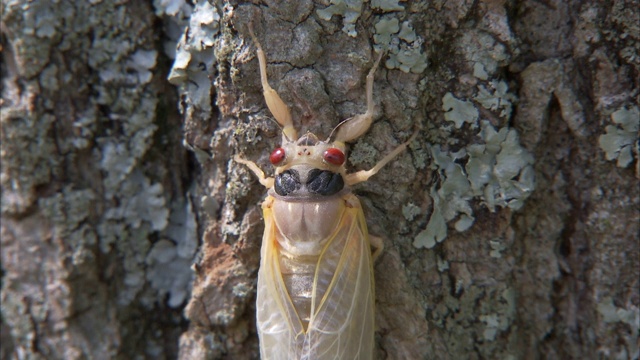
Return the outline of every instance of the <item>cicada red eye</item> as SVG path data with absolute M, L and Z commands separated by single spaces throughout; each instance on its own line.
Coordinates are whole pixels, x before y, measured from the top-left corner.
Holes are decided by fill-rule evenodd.
M 274 149 L 270 156 L 270 162 L 274 165 L 276 165 L 280 163 L 284 160 L 286 156 L 285 151 L 283 148 L 279 147 L 275 149 Z
M 328 148 L 323 154 L 323 160 L 331 164 L 336 165 L 338 166 L 343 164 L 345 160 L 345 157 L 344 153 L 340 150 L 336 148 Z

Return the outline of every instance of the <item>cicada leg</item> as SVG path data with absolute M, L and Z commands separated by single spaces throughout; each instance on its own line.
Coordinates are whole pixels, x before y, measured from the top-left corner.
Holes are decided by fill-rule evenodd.
M 368 170 L 363 170 L 350 174 L 346 174 L 346 184 L 351 185 L 366 181 L 394 158 L 400 153 L 405 150 L 409 143 L 410 143 L 418 136 L 416 131 L 407 141 L 400 145 L 382 159 L 372 168 Z
M 359 137 L 367 131 L 371 125 L 373 118 L 375 108 L 375 104 L 373 98 L 374 75 L 378 67 L 384 52 L 381 52 L 366 78 L 366 87 L 367 109 L 365 113 L 356 115 L 347 121 L 339 128 L 334 141 L 345 142 L 353 140 Z
M 258 178 L 260 183 L 268 189 L 272 189 L 274 182 L 274 178 L 270 177 L 266 177 L 264 173 L 257 164 L 249 160 L 243 159 L 239 155 L 235 155 L 233 160 L 239 163 L 246 165 Z
M 384 249 L 383 239 L 380 237 L 374 236 L 370 234 L 369 233 L 369 238 L 371 247 L 373 248 L 372 257 L 372 261 L 375 262 L 379 256 L 380 256 Z
M 372 260 L 375 261 L 379 256 L 383 252 L 384 246 L 382 238 L 369 234 L 368 233 L 369 239 L 369 244 L 373 250 L 372 253 Z M 361 208 L 360 202 L 358 198 L 351 193 L 344 197 L 345 205 L 350 208 Z
M 293 125 L 291 114 L 288 106 L 284 102 L 279 95 L 270 85 L 268 81 L 267 70 L 267 63 L 265 54 L 257 38 L 253 32 L 252 26 L 249 26 L 249 31 L 257 49 L 263 93 L 267 106 L 276 120 L 283 128 L 283 135 L 287 140 L 292 141 L 297 140 L 297 133 Z

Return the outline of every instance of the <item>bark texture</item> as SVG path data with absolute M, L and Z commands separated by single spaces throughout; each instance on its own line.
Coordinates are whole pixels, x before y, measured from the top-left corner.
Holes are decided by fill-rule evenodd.
M 355 191 L 364 205 L 371 233 L 384 238 L 385 251 L 376 264 L 376 352 L 379 359 L 637 359 L 640 323 L 640 201 L 638 153 L 640 34 L 639 1 L 535 1 L 531 0 L 427 1 L 200 1 L 193 5 L 179 0 L 59 2 L 6 0 L 1 5 L 2 64 L 1 135 L 2 359 L 111 359 L 115 358 L 258 359 L 255 323 L 255 288 L 262 228 L 260 207 L 265 190 L 248 170 L 230 159 L 239 152 L 270 173 L 269 155 L 281 136 L 263 100 L 255 48 L 247 32 L 250 23 L 267 54 L 270 83 L 291 107 L 297 129 L 325 138 L 340 121 L 365 110 L 365 77 L 381 48 L 387 52 L 375 80 L 376 117 L 370 130 L 352 145 L 348 162 L 351 170 L 368 169 L 418 128 L 420 134 L 407 151 Z

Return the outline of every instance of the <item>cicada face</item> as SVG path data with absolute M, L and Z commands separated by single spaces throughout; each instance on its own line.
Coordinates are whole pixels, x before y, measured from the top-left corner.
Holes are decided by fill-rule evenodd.
M 345 144 L 320 141 L 313 133 L 307 133 L 296 141 L 287 141 L 282 147 L 278 147 L 270 154 L 270 161 L 276 166 L 274 190 L 277 195 L 292 198 L 308 199 L 337 194 L 344 189 L 345 185 L 344 177 L 345 173 Z

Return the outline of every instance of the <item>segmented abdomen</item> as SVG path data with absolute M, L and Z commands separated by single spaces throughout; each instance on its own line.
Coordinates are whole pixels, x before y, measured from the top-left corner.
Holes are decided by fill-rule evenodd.
M 313 288 L 313 281 L 318 260 L 318 256 L 305 256 L 293 257 L 280 253 L 280 268 L 283 280 L 288 293 L 305 330 L 306 331 L 310 319 Z
M 353 195 L 348 194 L 335 199 L 334 204 L 324 204 L 323 208 L 333 208 L 334 212 L 325 218 L 332 227 L 325 236 L 301 236 L 316 232 L 304 227 L 305 214 L 301 210 L 318 209 L 317 205 L 307 203 L 279 204 L 277 199 L 268 198 L 264 205 L 265 229 L 262 252 L 262 260 L 258 280 L 257 318 L 262 359 L 299 360 L 372 359 L 374 316 L 373 308 L 374 298 L 370 247 L 365 223 L 359 203 Z M 279 226 L 286 214 L 299 216 L 283 228 Z M 276 209 L 283 208 L 289 211 L 277 213 Z M 295 254 L 289 250 L 308 254 Z

